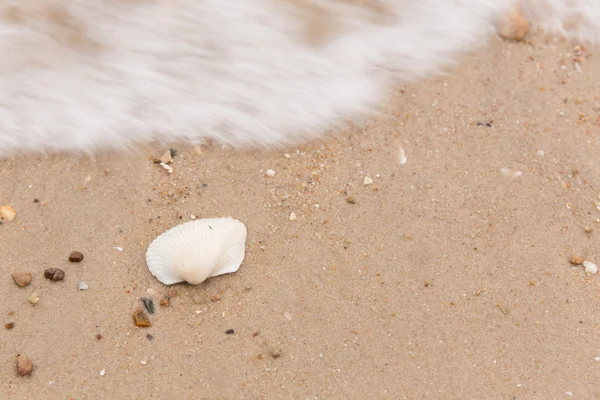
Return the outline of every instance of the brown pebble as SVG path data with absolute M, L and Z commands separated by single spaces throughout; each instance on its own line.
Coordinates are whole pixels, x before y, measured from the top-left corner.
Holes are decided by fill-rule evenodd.
M 84 257 L 82 253 L 78 251 L 74 251 L 70 253 L 69 257 L 69 261 L 72 262 L 80 262 L 82 261 Z
M 171 163 L 172 159 L 171 151 L 168 150 L 160 157 L 159 161 L 162 163 L 167 164 Z
M 7 313 L 9 316 L 13 316 L 14 315 L 14 311 L 10 311 Z
M 167 294 L 171 299 L 179 295 L 178 294 L 178 293 L 176 289 L 169 289 L 167 292 Z
M 145 312 L 140 308 L 138 308 L 133 314 L 133 318 L 135 326 L 142 327 L 149 327 L 151 326 L 151 322 L 149 318 Z
M 259 335 L 259 332 L 257 331 L 253 333 L 252 336 L 255 337 Z
M 588 226 L 589 227 L 585 227 L 584 229 L 584 232 L 588 233 L 592 233 L 593 232 L 593 228 Z
M 159 301 L 160 306 L 165 307 L 169 307 L 171 304 L 170 297 L 168 296 L 163 296 L 165 297 L 161 298 L 160 303 Z
M 211 301 L 214 302 L 219 302 L 221 299 L 219 295 L 214 295 L 211 297 Z
M 347 197 L 346 200 L 349 204 L 356 204 L 356 198 L 351 196 L 349 197 Z
M 32 279 L 32 274 L 28 272 L 13 272 L 12 275 L 14 282 L 21 288 L 26 286 L 29 285 Z
M 579 256 L 572 256 L 570 260 L 570 263 L 574 265 L 582 265 L 585 260 L 583 257 Z
M 9 330 L 14 328 L 14 321 L 12 320 L 8 320 L 5 324 L 5 329 Z
M 101 340 L 103 337 L 103 335 L 101 334 L 97 334 L 96 337 L 97 340 Z
M 64 279 L 65 277 L 65 273 L 63 270 L 56 268 L 49 268 L 45 270 L 44 275 L 45 278 L 54 281 L 59 281 Z
M 529 31 L 529 24 L 523 13 L 521 8 L 517 5 L 516 5 L 497 22 L 496 27 L 499 36 L 505 40 L 518 41 L 522 41 Z
M 273 359 L 277 359 L 277 358 L 281 357 L 282 353 L 281 350 L 275 349 L 271 349 L 270 352 L 270 354 Z
M 234 329 L 228 329 L 225 333 L 229 335 L 233 334 L 235 333 Z
M 18 355 L 16 359 L 16 368 L 18 375 L 23 376 L 29 375 L 31 372 L 33 368 L 33 364 L 31 360 L 27 357 L 22 355 Z

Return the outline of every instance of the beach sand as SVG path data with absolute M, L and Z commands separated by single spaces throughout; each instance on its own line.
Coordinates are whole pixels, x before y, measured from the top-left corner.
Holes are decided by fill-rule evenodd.
M 14 329 L 0 329 L 1 399 L 512 399 L 600 398 L 597 378 L 599 367 L 600 279 L 569 263 L 572 254 L 600 263 L 600 198 L 600 63 L 597 48 L 584 51 L 588 56 L 578 73 L 571 57 L 561 62 L 561 53 L 574 53 L 573 44 L 562 42 L 548 44 L 538 35 L 528 43 L 513 43 L 494 38 L 486 48 L 472 54 L 442 76 L 395 89 L 382 115 L 300 148 L 266 151 L 236 151 L 207 146 L 200 151 L 179 145 L 170 174 L 152 161 L 167 149 L 155 146 L 136 154 L 99 154 L 96 158 L 34 155 L 0 162 L 0 203 L 16 209 L 16 220 L 0 225 L 0 309 L 4 322 L 14 319 Z M 191 214 L 200 218 L 230 216 L 245 222 L 248 232 L 246 259 L 237 273 L 213 278 L 198 286 L 183 284 L 165 287 L 150 274 L 145 264 L 145 248 L 162 231 L 191 219 Z M 131 316 L 149 290 L 157 307 L 150 328 L 135 328 Z M 19 353 L 31 358 L 35 367 L 29 376 L 16 376 L 14 359 Z M 14 284 L 11 272 L 31 271 L 34 280 L 24 289 Z M 43 278 L 45 268 L 63 268 L 67 278 L 57 283 Z M 178 293 L 168 308 L 160 307 L 157 302 L 173 287 Z M 69 263 L 68 254 L 75 250 L 85 254 L 82 263 Z M 34 292 L 41 298 L 34 307 L 26 299 Z M 399 147 L 404 149 L 407 162 L 399 164 Z M 80 280 L 90 285 L 88 291 L 78 291 Z

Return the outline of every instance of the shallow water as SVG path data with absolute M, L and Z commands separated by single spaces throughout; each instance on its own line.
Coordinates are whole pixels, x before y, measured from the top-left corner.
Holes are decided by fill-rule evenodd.
M 243 1 L 197 0 L 129 2 L 109 1 L 95 6 L 86 1 L 28 0 L 16 6 L 3 1 L 0 23 L 0 141 L 0 158 L 26 151 L 88 151 L 130 148 L 156 140 L 168 142 L 181 139 L 195 143 L 207 138 L 238 147 L 298 144 L 319 137 L 342 122 L 376 110 L 396 84 L 422 78 L 440 71 L 466 53 L 482 45 L 494 34 L 493 21 L 511 6 L 510 2 L 474 0 L 375 1 L 366 6 L 352 0 L 247 0 Z M 600 42 L 600 2 L 593 0 L 530 0 L 522 4 L 528 16 L 547 31 L 579 41 Z

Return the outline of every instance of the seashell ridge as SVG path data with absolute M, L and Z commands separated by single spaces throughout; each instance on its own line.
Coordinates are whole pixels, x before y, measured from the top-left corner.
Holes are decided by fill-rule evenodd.
M 241 221 L 231 218 L 210 218 L 191 221 L 174 227 L 159 235 L 149 246 L 146 253 L 146 263 L 150 272 L 163 284 L 168 285 L 186 281 L 191 284 L 200 284 L 208 278 L 237 271 L 244 260 L 247 229 Z

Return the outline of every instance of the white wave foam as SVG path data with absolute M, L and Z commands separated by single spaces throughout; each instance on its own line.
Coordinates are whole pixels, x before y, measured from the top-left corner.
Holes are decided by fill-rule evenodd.
M 320 6 L 300 7 L 301 0 L 148 0 L 144 1 L 28 0 L 17 2 L 0 0 L 0 157 L 25 151 L 88 151 L 129 148 L 155 140 L 170 142 L 178 138 L 194 143 L 207 138 L 235 146 L 265 146 L 295 144 L 312 139 L 345 120 L 373 110 L 397 80 L 405 82 L 434 73 L 464 53 L 482 45 L 493 31 L 492 22 L 510 6 L 509 2 L 477 0 L 379 0 L 382 11 L 373 11 L 350 0 L 307 0 Z M 533 0 L 524 2 L 524 10 L 545 28 L 572 38 L 600 41 L 600 2 L 593 0 Z M 316 44 L 305 38 L 312 28 L 329 30 L 325 40 Z

